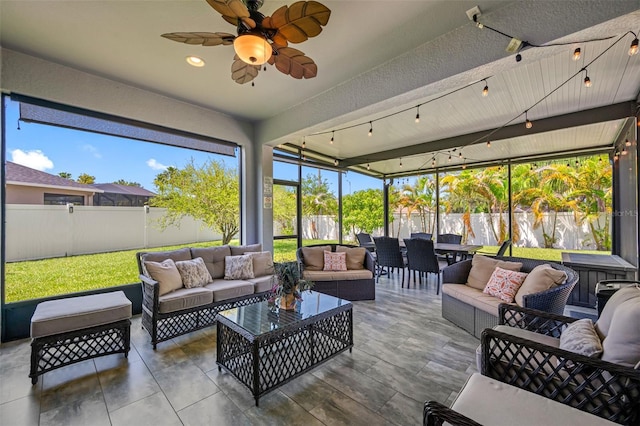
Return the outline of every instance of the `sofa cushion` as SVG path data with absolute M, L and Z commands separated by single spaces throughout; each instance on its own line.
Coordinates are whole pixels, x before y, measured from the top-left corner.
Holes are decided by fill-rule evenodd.
M 472 261 L 472 266 L 467 279 L 467 285 L 476 289 L 483 290 L 496 267 L 501 267 L 501 268 L 513 271 L 521 271 L 522 263 L 518 262 L 504 261 L 491 258 L 486 256 L 478 255 L 474 255 Z
M 483 293 L 497 297 L 508 303 L 513 302 L 516 294 L 528 274 L 522 272 L 518 272 L 496 267 L 483 291 Z
M 222 280 L 218 279 L 207 285 L 205 287 L 213 292 L 213 298 L 214 302 L 235 298 L 252 294 L 254 293 L 254 284 L 248 281 L 242 280 Z
M 640 296 L 640 290 L 635 286 L 627 286 L 629 287 L 624 287 L 614 293 L 607 302 L 602 311 L 595 325 L 596 330 L 603 341 L 608 335 L 614 313 L 619 305 L 629 300 Z
M 145 268 L 147 271 L 149 276 L 154 280 L 158 282 L 159 288 L 159 296 L 172 292 L 183 287 L 182 279 L 174 261 L 171 259 L 166 259 L 162 262 L 146 261 L 144 263 Z
M 193 258 L 200 257 L 202 258 L 213 280 L 214 279 L 224 277 L 225 267 L 225 257 L 231 255 L 231 251 L 230 246 L 226 245 L 221 246 L 200 248 L 191 248 L 191 254 Z
M 484 293 L 480 290 L 474 288 L 464 284 L 443 284 L 442 289 L 443 293 L 490 314 L 497 317 L 498 315 L 498 307 L 500 304 L 505 302 L 498 298 Z
M 323 253 L 324 257 L 324 262 L 323 271 L 347 271 L 346 258 L 346 252 L 333 252 L 325 250 Z
M 617 306 L 613 315 L 607 336 L 603 341 L 603 347 L 602 360 L 631 367 L 633 367 L 640 362 L 640 297 L 633 297 L 621 303 Z M 628 287 L 640 293 L 640 289 L 634 287 Z M 607 308 L 612 296 L 605 308 Z
M 142 257 L 143 264 L 145 261 L 161 262 L 167 259 L 173 260 L 174 262 L 179 261 L 188 260 L 192 259 L 191 250 L 187 247 L 175 250 L 168 251 L 146 252 Z
M 373 274 L 369 269 L 357 270 L 335 271 L 310 271 L 305 269 L 302 274 L 302 278 L 313 282 L 320 281 L 349 281 L 356 280 L 373 279 Z
M 271 290 L 275 282 L 274 275 L 268 275 L 266 276 L 262 276 L 249 279 L 245 280 L 252 283 L 254 287 L 254 293 L 259 293 Z
M 364 269 L 364 265 L 367 249 L 363 247 L 347 247 L 338 245 L 336 248 L 336 252 L 346 252 L 346 266 L 348 270 L 359 270 Z
M 555 269 L 548 264 L 542 264 L 533 268 L 524 281 L 515 296 L 515 302 L 522 307 L 523 303 L 523 296 L 531 294 L 540 293 L 566 281 L 567 277 L 566 272 Z
M 159 297 L 159 313 L 170 313 L 213 303 L 213 293 L 212 291 L 202 287 L 198 287 L 194 288 L 183 288 Z
M 562 332 L 560 338 L 560 343 L 559 348 L 579 354 L 591 357 L 598 357 L 603 351 L 602 345 L 591 319 L 580 319 L 570 324 Z
M 253 264 L 253 269 L 254 277 L 270 276 L 274 274 L 274 265 L 271 252 L 265 251 L 261 252 L 247 252 L 243 254 L 251 256 Z
M 201 287 L 212 281 L 212 278 L 206 267 L 202 258 L 199 257 L 189 260 L 174 262 L 182 279 L 182 282 L 185 288 L 190 288 Z
M 304 264 L 304 269 L 311 271 L 322 271 L 324 266 L 324 250 L 331 251 L 331 246 L 327 246 L 309 247 L 302 247 L 301 250 L 303 256 Z
M 225 273 L 224 280 L 239 280 L 251 278 L 254 278 L 253 265 L 253 261 L 251 255 L 242 255 L 238 256 L 229 256 L 225 257 Z
M 234 246 L 230 246 L 231 251 L 231 255 L 234 256 L 241 255 L 247 252 L 261 252 L 262 250 L 262 246 L 261 242 L 256 244 L 246 245 Z

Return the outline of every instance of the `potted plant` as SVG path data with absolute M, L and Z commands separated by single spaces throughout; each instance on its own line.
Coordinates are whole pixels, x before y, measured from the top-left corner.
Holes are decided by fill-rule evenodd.
M 295 302 L 302 299 L 301 292 L 312 288 L 314 284 L 312 281 L 301 279 L 297 262 L 283 262 L 274 264 L 274 284 L 271 290 L 273 294 L 269 302 L 275 303 L 275 299 L 280 298 L 280 308 L 287 310 L 295 309 Z

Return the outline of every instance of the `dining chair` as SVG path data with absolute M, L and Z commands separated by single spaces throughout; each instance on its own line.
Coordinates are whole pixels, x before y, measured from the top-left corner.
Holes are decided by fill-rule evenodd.
M 439 263 L 434 248 L 434 242 L 431 240 L 416 238 L 403 240 L 407 250 L 408 272 L 409 270 L 408 286 L 411 281 L 412 271 L 414 283 L 416 282 L 415 276 L 415 272 L 418 271 L 420 285 L 422 282 L 422 274 L 435 273 L 437 277 L 437 283 L 436 294 L 439 294 L 441 280 Z
M 362 246 L 366 247 L 369 251 L 374 251 L 375 247 L 373 247 L 374 241 L 372 236 L 368 233 L 359 233 L 356 235 L 359 245 Z
M 377 256 L 377 265 L 378 263 L 376 282 L 379 282 L 379 278 L 384 268 L 389 268 L 387 272 L 390 274 L 393 268 L 398 268 L 402 269 L 402 284 L 404 284 L 406 262 L 404 257 L 401 252 L 398 238 L 388 237 L 373 237 Z
M 462 240 L 462 235 L 454 234 L 446 233 L 448 234 L 438 234 L 437 238 L 437 242 L 440 243 L 461 244 Z M 447 252 L 443 252 L 443 256 L 439 257 L 446 260 L 449 265 L 453 264 L 457 261 L 457 257 L 456 253 Z
M 412 239 L 416 238 L 423 239 L 432 240 L 432 234 L 430 233 L 416 232 L 418 233 L 411 233 L 411 237 Z
M 507 239 L 502 243 L 497 252 L 498 253 L 493 253 L 480 250 L 477 251 L 473 254 L 479 254 L 487 256 L 492 256 L 500 257 L 504 256 L 507 250 L 512 243 L 511 239 Z

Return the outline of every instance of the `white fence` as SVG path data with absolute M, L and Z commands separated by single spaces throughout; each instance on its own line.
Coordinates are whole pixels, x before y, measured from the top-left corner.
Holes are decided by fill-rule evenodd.
M 67 206 L 23 205 L 6 205 L 6 261 L 10 262 L 95 253 L 193 243 L 221 239 L 221 235 L 201 226 L 201 222 L 185 217 L 179 226 L 173 226 L 161 231 L 157 220 L 164 215 L 165 209 L 137 207 L 73 206 L 72 213 Z
M 588 224 L 577 226 L 572 213 L 558 213 L 555 228 L 556 241 L 553 248 L 569 250 L 596 250 Z M 534 218 L 532 213 L 521 212 L 514 215 L 520 230 L 520 239 L 514 243 L 520 246 L 535 248 L 544 247 L 544 238 L 541 228 L 533 229 Z M 498 245 L 490 227 L 489 213 L 471 214 L 471 225 L 475 235 L 468 235 L 467 242 L 471 244 Z M 409 222 L 404 214 L 400 219 L 396 214 L 390 228 L 390 235 L 402 238 L 408 238 L 412 232 L 422 232 L 418 214 L 414 214 Z M 338 230 L 333 217 L 329 216 L 312 217 L 320 239 L 338 240 Z M 463 225 L 462 214 L 448 214 L 441 216 L 442 225 L 439 233 L 448 233 L 463 234 Z M 311 218 L 303 218 L 303 238 L 311 239 Z M 544 219 L 545 230 L 547 234 L 552 234 L 552 215 L 546 215 Z M 356 241 L 355 235 L 344 235 L 342 239 Z M 383 235 L 383 229 L 374 230 L 374 235 Z M 493 220 L 497 229 L 498 215 L 493 215 Z M 599 218 L 603 225 L 606 217 L 604 213 Z M 507 220 L 507 214 L 502 216 Z

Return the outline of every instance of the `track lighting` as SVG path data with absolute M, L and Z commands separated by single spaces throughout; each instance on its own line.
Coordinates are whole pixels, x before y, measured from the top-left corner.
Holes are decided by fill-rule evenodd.
M 415 123 L 419 123 L 420 122 L 419 105 L 415 108 L 417 108 L 417 111 L 415 119 Z
M 587 88 L 591 87 L 592 84 L 590 79 L 587 73 L 587 69 L 586 68 L 584 69 L 585 73 L 584 84 Z
M 490 148 L 491 146 L 491 141 L 487 141 L 487 148 Z
M 332 131 L 332 136 L 330 140 L 330 144 L 333 144 L 334 142 L 334 132 L 336 131 Z
M 489 92 L 488 84 L 487 84 L 486 80 L 482 80 L 485 81 L 485 85 L 482 91 L 482 95 L 483 97 L 487 97 Z
M 638 53 L 638 49 L 639 41 L 637 37 L 632 41 L 632 42 L 630 46 L 628 54 L 630 56 L 634 55 Z
M 528 118 L 528 111 L 529 110 L 525 111 L 525 127 L 528 129 L 532 128 L 533 124 L 532 123 Z
M 368 134 L 369 137 L 371 137 L 373 132 L 372 123 L 370 120 L 369 125 L 370 123 L 370 128 Z
M 459 157 L 459 158 L 463 158 L 462 152 L 460 150 Z
M 306 147 L 306 138 L 304 138 L 302 144 L 302 149 L 305 149 Z
M 580 48 L 576 48 L 574 51 L 573 55 L 573 59 L 574 61 L 578 61 L 580 59 L 581 55 L 581 50 Z
M 370 168 L 370 163 L 367 163 L 367 169 L 369 172 Z

